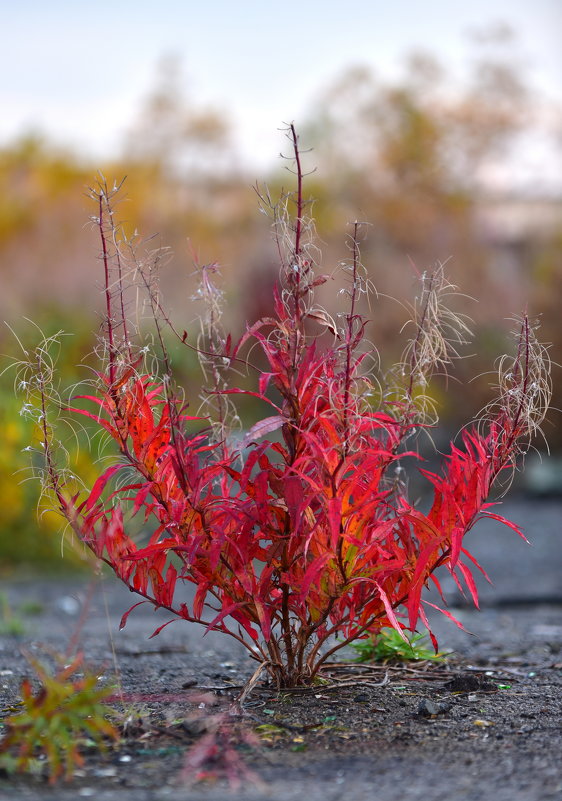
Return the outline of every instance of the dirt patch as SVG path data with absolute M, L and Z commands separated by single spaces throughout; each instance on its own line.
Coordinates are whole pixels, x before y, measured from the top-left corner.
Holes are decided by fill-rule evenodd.
M 119 801 L 202 798 L 302 799 L 375 799 L 379 801 L 493 798 L 497 801 L 562 798 L 562 728 L 562 607 L 551 605 L 487 608 L 480 613 L 464 608 L 455 610 L 465 626 L 477 634 L 471 638 L 440 618 L 434 620 L 441 644 L 456 650 L 445 666 L 429 664 L 362 666 L 343 664 L 328 667 L 321 683 L 307 690 L 278 693 L 262 683 L 247 697 L 242 714 L 232 703 L 253 670 L 252 662 L 223 636 L 201 638 L 200 629 L 183 623 L 168 627 L 158 639 L 146 639 L 161 619 L 143 607 L 119 635 L 117 621 L 132 597 L 112 581 L 95 589 L 80 636 L 89 664 L 104 664 L 108 680 L 117 679 L 126 704 L 120 707 L 127 722 L 122 740 L 104 755 L 93 749 L 85 751 L 85 765 L 71 782 L 50 788 L 41 777 L 0 778 L 1 801 L 94 797 Z M 3 636 L 0 642 L 0 709 L 3 715 L 17 699 L 20 680 L 29 671 L 20 646 L 37 654 L 44 645 L 63 651 L 76 628 L 85 600 L 84 588 L 49 581 L 8 585 L 9 604 L 14 613 L 31 599 L 41 611 L 33 618 L 22 615 L 28 633 L 19 637 Z M 186 753 L 213 729 L 227 723 L 222 740 L 259 780 L 257 785 L 245 779 L 237 792 L 224 781 L 190 787 L 185 784 Z

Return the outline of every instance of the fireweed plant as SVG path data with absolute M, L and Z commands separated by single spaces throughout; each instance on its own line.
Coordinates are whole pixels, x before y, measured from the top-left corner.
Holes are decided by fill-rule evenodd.
M 302 154 L 293 125 L 288 130 L 297 189 L 274 203 L 267 192 L 258 192 L 263 210 L 271 216 L 280 258 L 280 279 L 273 296 L 273 315 L 250 324 L 238 343 L 223 334 L 216 264 L 199 268 L 198 299 L 205 303 L 199 340 L 193 342 L 164 314 L 155 280 L 161 251 L 141 261 L 134 241 L 127 240 L 113 215 L 119 186 L 109 190 L 103 178 L 93 190 L 104 277 L 105 319 L 92 388 L 63 407 L 53 389 L 54 366 L 49 342 L 26 354 L 18 381 L 30 394 L 26 401 L 41 430 L 44 484 L 76 536 L 144 602 L 166 610 L 171 616 L 153 635 L 173 621 L 197 622 L 208 631 L 220 631 L 243 644 L 280 689 L 311 683 L 332 653 L 359 638 L 373 637 L 385 627 L 414 632 L 420 621 L 428 627 L 421 591 L 431 582 L 441 591 L 435 570 L 444 566 L 478 604 L 472 569 L 482 569 L 463 545 L 464 537 L 481 517 L 495 518 L 521 534 L 517 526 L 489 510 L 491 488 L 511 470 L 542 422 L 550 399 L 549 358 L 526 315 L 517 321 L 515 354 L 500 359 L 496 398 L 474 424 L 463 429 L 460 444 L 452 444 L 441 473 L 420 470 L 433 490 L 433 503 L 425 514 L 408 500 L 403 463 L 406 455 L 414 459 L 415 436 L 436 421 L 427 387 L 433 373 L 446 371 L 470 333 L 464 320 L 447 305 L 455 291 L 440 266 L 423 276 L 409 326 L 410 337 L 401 363 L 384 375 L 377 367 L 377 353 L 366 337 L 367 319 L 359 310 L 371 288 L 359 255 L 360 223 L 352 226 L 348 261 L 343 264 L 342 312 L 334 319 L 315 303 L 315 290 L 330 278 L 315 272 L 317 253 L 303 192 Z M 54 414 L 92 420 L 106 435 L 114 453 L 90 489 L 80 489 L 58 451 Z M 197 351 L 207 384 L 203 407 L 192 415 L 184 394 L 176 385 L 163 333 L 169 326 L 185 346 Z M 160 358 L 149 355 L 131 311 L 131 297 L 141 286 L 145 290 Z M 244 435 L 231 433 L 238 423 L 232 401 L 238 393 L 261 400 L 265 416 Z M 256 378 L 253 390 L 230 383 L 243 367 Z

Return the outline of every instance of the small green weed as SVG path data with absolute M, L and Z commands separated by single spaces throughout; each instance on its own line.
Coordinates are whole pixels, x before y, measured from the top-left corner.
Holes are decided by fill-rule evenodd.
M 58 667 L 53 673 L 37 659 L 27 657 L 39 681 L 39 688 L 35 690 L 27 677 L 21 683 L 22 711 L 5 719 L 5 729 L 0 745 L 0 766 L 9 772 L 37 772 L 40 764 L 37 757 L 44 756 L 51 785 L 64 773 L 67 779 L 73 775 L 75 769 L 84 763 L 79 747 L 90 742 L 101 749 L 105 748 L 107 738 L 117 739 L 118 732 L 105 716 L 111 711 L 102 701 L 114 692 L 111 688 L 99 686 L 99 678 L 95 673 L 84 670 L 82 654 L 78 654 L 70 664 L 65 664 L 65 657 L 56 656 Z
M 45 611 L 45 607 L 41 602 L 33 600 L 29 600 L 24 602 L 19 605 L 19 611 L 22 615 L 31 616 L 37 616 L 41 614 Z
M 0 635 L 7 636 L 23 636 L 26 632 L 26 628 L 24 622 L 15 613 L 10 606 L 8 599 L 5 593 L 0 593 Z
M 406 642 L 394 628 L 383 628 L 377 636 L 350 644 L 357 654 L 355 662 L 420 661 L 424 660 L 443 661 L 447 654 L 442 652 L 436 653 L 426 646 L 427 642 L 427 635 L 423 633 L 414 633 Z

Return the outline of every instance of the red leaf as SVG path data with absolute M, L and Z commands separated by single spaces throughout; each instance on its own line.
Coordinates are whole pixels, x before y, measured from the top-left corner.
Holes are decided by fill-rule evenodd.
M 316 309 L 307 313 L 307 319 L 313 320 L 321 325 L 326 327 L 333 335 L 339 338 L 339 333 L 332 318 L 325 312 L 319 309 Z
M 219 614 L 210 622 L 206 628 L 203 636 L 205 636 L 208 632 L 217 628 L 218 624 L 222 622 L 224 618 L 232 614 L 235 610 L 239 609 L 241 605 L 239 602 L 235 602 L 228 605 L 221 610 Z
M 265 372 L 260 375 L 258 385 L 259 393 L 264 396 L 267 389 L 270 381 L 274 374 L 270 372 Z
M 328 499 L 328 514 L 331 536 L 331 546 L 332 550 L 336 550 L 338 541 L 341 535 L 342 520 L 341 511 L 341 498 L 336 497 Z
M 438 643 L 437 639 L 432 631 L 426 614 L 423 606 L 420 606 L 420 617 L 426 628 L 434 648 L 435 654 L 438 654 Z
M 487 517 L 495 520 L 509 527 L 521 537 L 526 543 L 530 544 L 529 540 L 525 536 L 519 527 L 515 524 L 504 517 L 495 513 L 487 511 L 483 511 L 482 514 L 483 517 Z
M 151 639 L 156 636 L 166 627 L 170 624 L 174 622 L 176 622 L 181 618 L 175 617 L 174 617 L 165 623 L 160 626 L 150 635 L 148 639 Z
M 432 607 L 444 615 L 459 627 L 459 628 L 468 633 L 470 633 L 462 624 L 458 619 L 454 617 L 451 613 L 444 609 L 424 599 L 423 603 L 428 606 Z
M 178 545 L 177 541 L 172 538 L 166 538 L 166 539 L 143 548 L 140 548 L 133 553 L 127 555 L 125 558 L 129 560 L 134 561 L 153 558 L 160 554 L 165 554 L 171 550 L 177 551 L 186 550 L 187 546 Z
M 145 600 L 141 600 L 129 608 L 123 615 L 120 621 L 119 630 L 122 630 L 125 626 L 130 613 L 137 607 L 149 601 Z
M 271 635 L 271 617 L 268 609 L 264 605 L 258 597 L 254 597 L 254 604 L 258 617 L 260 623 L 260 627 L 265 641 L 268 642 Z
M 212 394 L 239 394 L 246 395 L 257 398 L 266 402 L 272 407 L 280 414 L 282 414 L 282 409 L 278 406 L 266 396 L 264 394 L 247 390 L 236 388 L 221 390 L 221 393 L 209 393 Z
M 375 582 L 386 612 L 387 617 L 392 626 L 407 644 L 408 640 L 404 633 L 402 624 L 398 620 L 387 595 L 380 584 Z
M 299 517 L 299 510 L 301 509 L 303 500 L 303 490 L 301 481 L 297 475 L 288 475 L 284 478 L 283 485 L 283 493 L 289 514 L 293 530 L 298 529 Z
M 210 586 L 208 582 L 199 581 L 193 603 L 193 616 L 198 619 L 200 619 L 203 613 L 206 596 Z
M 461 549 L 463 554 L 471 561 L 489 583 L 492 584 L 492 582 L 489 576 L 472 554 L 471 554 L 465 549 Z
M 117 464 L 109 467 L 96 481 L 93 486 L 87 499 L 78 509 L 79 513 L 83 510 L 87 512 L 91 510 L 101 495 L 106 485 L 113 475 L 126 466 L 123 464 Z
M 433 574 L 430 577 L 436 588 L 443 603 L 446 603 L 443 591 L 440 583 L 437 577 Z M 422 611 L 420 606 L 420 617 L 421 615 L 421 611 Z M 423 616 L 422 619 L 423 621 Z
M 462 563 L 463 562 L 458 561 L 456 567 L 459 569 L 463 576 L 470 592 L 475 606 L 479 609 L 478 591 L 474 579 L 471 572 L 467 566 Z
M 301 603 L 304 603 L 309 590 L 312 583 L 323 569 L 329 560 L 333 558 L 333 554 L 329 552 L 325 552 L 310 563 L 300 583 L 300 595 L 299 599 Z
M 113 426 L 106 420 L 100 416 L 78 408 L 72 407 L 67 407 L 67 411 L 85 416 L 94 421 L 104 428 L 114 439 L 120 442 L 121 438 L 115 426 Z M 86 399 L 97 401 L 102 406 L 102 402 L 95 398 L 86 396 L 77 396 Z
M 316 287 L 321 285 L 327 282 L 331 277 L 329 274 L 322 274 L 315 277 L 315 278 L 310 285 L 312 287 Z

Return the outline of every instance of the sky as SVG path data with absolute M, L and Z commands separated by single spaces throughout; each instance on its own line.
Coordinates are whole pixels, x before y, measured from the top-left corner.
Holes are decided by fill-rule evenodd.
M 99 0 L 94 3 L 77 0 L 3 0 L 0 40 L 0 144 L 26 131 L 40 131 L 60 143 L 83 151 L 94 158 L 116 155 L 125 133 L 155 81 L 157 66 L 163 56 L 174 55 L 182 60 L 187 94 L 198 104 L 221 109 L 233 125 L 241 158 L 251 166 L 259 166 L 278 154 L 282 142 L 281 123 L 306 118 L 319 91 L 326 88 L 347 67 L 364 63 L 385 79 L 398 75 L 407 53 L 424 48 L 460 74 L 471 52 L 470 34 L 501 22 L 508 23 L 518 36 L 518 58 L 527 76 L 539 91 L 562 103 L 562 0 L 473 0 L 469 3 L 450 0 L 348 0 L 332 3 L 328 0 L 286 0 L 282 3 L 250 0 Z

